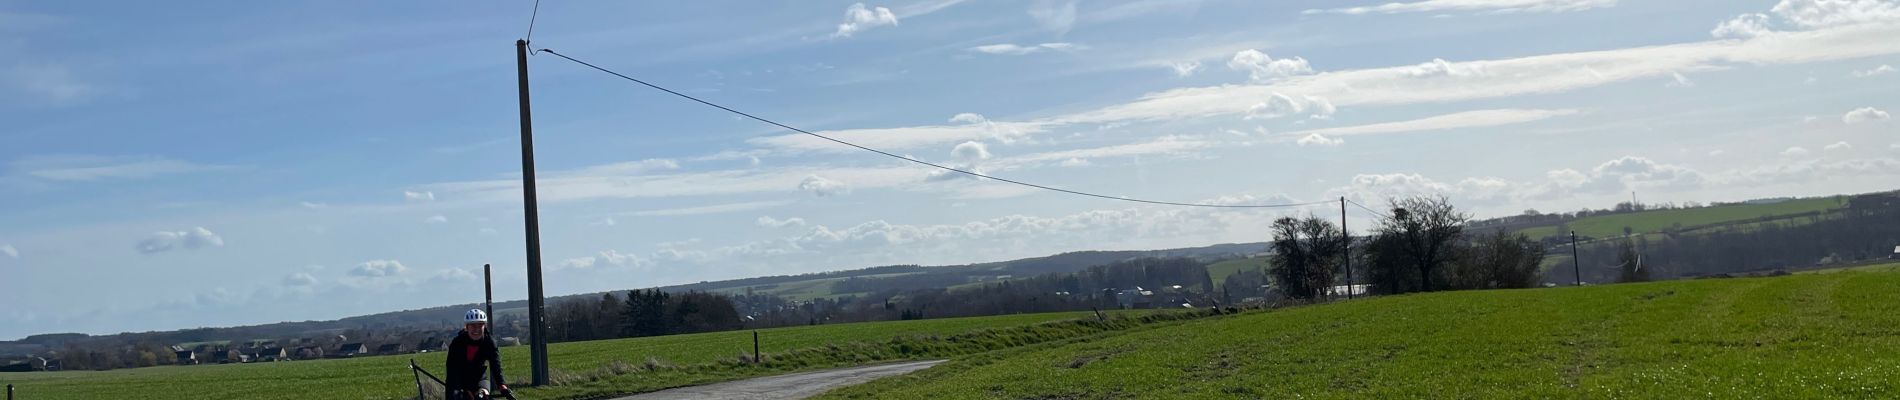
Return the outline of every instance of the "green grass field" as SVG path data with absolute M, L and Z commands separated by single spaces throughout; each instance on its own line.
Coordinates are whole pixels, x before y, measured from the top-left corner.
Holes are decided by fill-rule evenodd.
M 1208 265 L 1207 269 L 1214 285 L 1218 287 L 1224 283 L 1227 278 L 1243 270 L 1256 271 L 1264 271 L 1270 260 L 1264 257 L 1258 258 L 1248 258 L 1229 260 Z
M 1819 269 L 1796 272 L 1796 274 L 1827 274 L 1847 272 L 1900 272 L 1900 263 L 1878 263 L 1878 264 L 1854 266 L 1848 267 Z
M 1624 227 L 1629 227 L 1636 233 L 1658 232 L 1673 226 L 1692 227 L 1743 221 L 1769 216 L 1785 216 L 1824 211 L 1844 207 L 1843 200 L 1832 197 L 1791 200 L 1769 204 L 1745 204 L 1670 210 L 1662 210 L 1581 218 L 1568 223 L 1568 227 L 1583 236 L 1594 237 L 1622 236 Z M 1535 239 L 1562 234 L 1555 226 L 1544 226 L 1525 229 L 1518 231 Z
M 440 375 L 444 361 L 440 353 L 269 363 L 156 367 L 105 371 L 74 371 L 43 373 L 0 373 L 0 384 L 15 384 L 19 400 L 64 399 L 194 399 L 217 398 L 273 399 L 365 399 L 413 397 L 415 390 L 407 365 L 412 357 L 427 369 Z M 710 333 L 553 344 L 549 346 L 551 369 L 570 372 L 594 371 L 617 360 L 637 366 L 650 357 L 675 365 L 702 364 L 733 360 L 751 349 L 751 331 Z M 762 351 L 770 354 L 856 342 L 881 342 L 904 336 L 957 334 L 975 330 L 1019 326 L 1091 316 L 1087 312 L 1035 314 L 794 327 L 761 330 Z M 634 374 L 619 379 L 524 392 L 531 399 L 570 398 L 590 395 L 642 391 L 829 366 L 827 365 L 782 365 L 771 368 L 714 368 Z M 527 346 L 504 347 L 505 371 L 512 382 L 529 379 Z
M 828 393 L 827 398 L 955 399 L 1304 398 L 1900 398 L 1900 308 L 1900 272 L 1853 272 L 1762 278 L 1696 280 L 1567 288 L 1438 293 L 1387 297 L 1199 320 L 1091 340 L 1003 351 L 957 359 L 929 370 Z

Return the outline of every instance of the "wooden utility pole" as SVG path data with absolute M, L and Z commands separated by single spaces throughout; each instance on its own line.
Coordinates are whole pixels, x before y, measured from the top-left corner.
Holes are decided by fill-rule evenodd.
M 1573 273 L 1574 271 L 1577 286 L 1582 286 L 1583 284 L 1580 273 L 1580 258 L 1577 244 L 1575 230 L 1569 232 L 1570 239 L 1573 250 Z
M 1347 229 L 1346 214 L 1346 199 L 1342 195 L 1340 198 L 1341 216 L 1342 244 L 1342 251 L 1346 276 L 1346 292 L 1348 299 L 1353 299 L 1353 282 L 1351 264 L 1351 235 Z
M 522 169 L 526 239 L 528 293 L 529 297 L 529 329 L 531 353 L 532 386 L 548 385 L 547 337 L 545 326 L 540 244 L 539 239 L 535 168 L 534 170 L 530 97 L 527 63 L 528 45 L 525 40 L 517 40 L 516 45 L 522 160 Z

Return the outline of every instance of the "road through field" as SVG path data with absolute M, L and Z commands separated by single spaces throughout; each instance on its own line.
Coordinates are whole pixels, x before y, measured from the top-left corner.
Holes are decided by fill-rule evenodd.
M 672 389 L 620 398 L 615 400 L 663 400 L 686 399 L 736 400 L 771 399 L 801 399 L 814 396 L 836 388 L 858 384 L 885 377 L 906 374 L 927 368 L 943 362 L 943 360 L 933 360 L 848 368 L 766 377 L 699 386 Z

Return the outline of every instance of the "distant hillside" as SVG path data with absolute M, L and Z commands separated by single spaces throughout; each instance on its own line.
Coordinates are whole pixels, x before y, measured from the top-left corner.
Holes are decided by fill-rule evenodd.
M 897 276 L 926 275 L 930 278 L 963 283 L 1005 276 L 1030 276 L 1047 273 L 1074 272 L 1093 266 L 1142 257 L 1186 257 L 1212 261 L 1233 258 L 1266 250 L 1266 243 L 1242 243 L 1190 248 L 1136 251 L 1084 251 L 1007 261 L 947 266 L 898 265 L 819 273 L 758 277 L 667 286 L 658 289 L 670 292 L 700 291 L 743 294 L 750 287 L 755 293 L 780 295 L 796 299 L 844 295 L 830 292 L 834 283 L 853 278 L 877 278 Z M 480 305 L 466 303 L 349 317 L 327 321 L 284 322 L 258 325 L 92 336 L 73 334 L 34 335 L 20 341 L 0 341 L 0 357 L 38 353 L 58 348 L 68 341 L 130 335 L 158 343 L 175 343 L 303 337 L 337 333 L 354 329 L 396 330 L 413 329 L 437 329 L 459 325 L 460 311 Z M 527 303 L 526 299 L 496 302 L 494 306 L 497 315 L 525 318 Z M 568 299 L 600 297 L 604 292 L 549 297 L 546 303 L 555 304 Z M 892 281 L 897 285 L 875 287 L 876 290 L 918 288 Z

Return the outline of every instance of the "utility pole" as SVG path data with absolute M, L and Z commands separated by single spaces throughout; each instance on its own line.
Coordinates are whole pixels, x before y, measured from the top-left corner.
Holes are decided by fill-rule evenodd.
M 484 264 L 484 305 L 486 312 L 490 319 L 489 323 L 485 325 L 485 334 L 492 335 L 494 330 L 493 327 L 498 320 L 498 316 L 494 314 L 492 302 L 492 269 L 491 264 Z
M 1578 250 L 1575 231 L 1574 230 L 1569 232 L 1571 242 L 1573 250 L 1573 270 L 1575 274 L 1576 282 L 1576 286 L 1582 286 L 1583 284 L 1581 280 L 1580 269 L 1580 256 Z
M 1353 282 L 1351 266 L 1351 235 L 1347 229 L 1346 214 L 1346 197 L 1340 196 L 1341 217 L 1342 245 L 1346 278 L 1346 293 L 1349 300 L 1353 298 Z
M 545 325 L 540 246 L 538 230 L 538 214 L 533 153 L 531 114 L 527 63 L 528 43 L 524 40 L 517 40 L 516 47 L 521 134 L 522 167 L 527 263 L 527 275 L 529 295 L 529 334 L 531 338 L 531 352 L 532 386 L 547 386 L 549 378 L 546 329 Z

